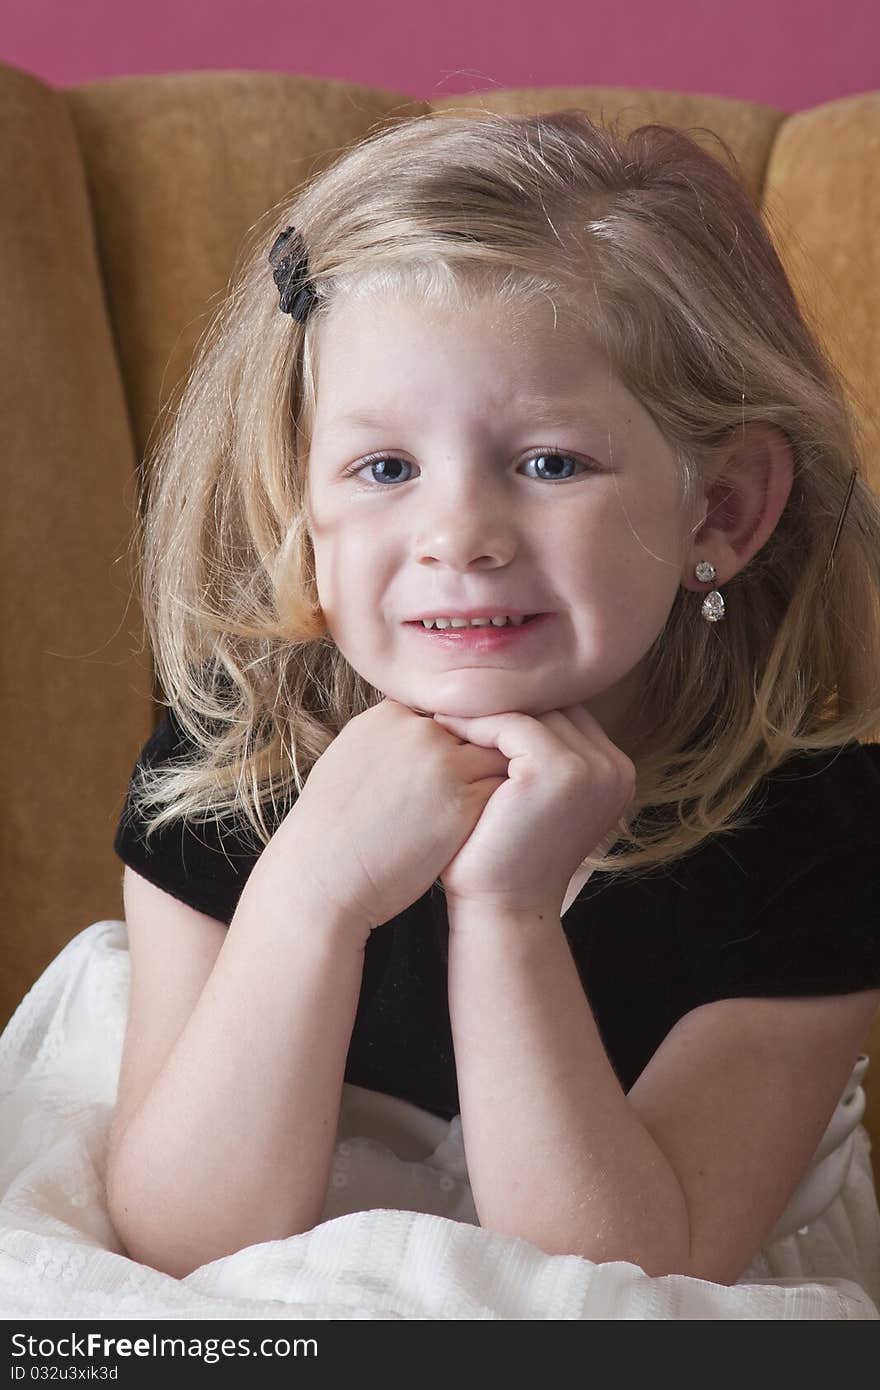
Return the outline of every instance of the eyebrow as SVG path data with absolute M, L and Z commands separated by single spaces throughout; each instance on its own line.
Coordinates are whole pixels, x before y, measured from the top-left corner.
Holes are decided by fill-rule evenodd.
M 566 415 L 596 424 L 604 424 L 608 422 L 596 420 L 589 408 L 589 402 L 582 397 L 568 399 L 555 399 L 545 398 L 527 399 L 511 403 L 510 410 L 517 410 L 531 421 L 552 423 L 562 420 Z M 388 428 L 393 411 L 386 413 L 376 409 L 364 408 L 336 417 L 333 425 L 360 428 Z
M 359 427 L 380 427 L 387 421 L 388 416 L 377 410 L 365 409 L 358 411 L 350 412 L 336 418 L 335 423 L 341 425 L 349 425 Z

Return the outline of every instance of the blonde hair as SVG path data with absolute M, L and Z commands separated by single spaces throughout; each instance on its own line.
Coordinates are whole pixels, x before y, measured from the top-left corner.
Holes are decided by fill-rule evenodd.
M 263 811 L 301 792 L 311 768 L 348 721 L 383 697 L 347 663 L 328 634 L 319 607 L 307 513 L 307 461 L 315 398 L 315 333 L 337 294 L 412 294 L 450 305 L 488 289 L 511 311 L 547 297 L 601 338 L 613 370 L 651 415 L 680 461 L 683 508 L 692 508 L 699 483 L 750 421 L 771 423 L 788 437 L 795 463 L 791 494 L 775 530 L 757 555 L 725 586 L 726 620 L 712 625 L 699 616 L 702 594 L 679 589 L 665 627 L 645 658 L 644 700 L 651 726 L 635 761 L 638 788 L 611 857 L 583 860 L 598 870 L 646 870 L 691 851 L 710 836 L 749 823 L 748 798 L 761 778 L 793 753 L 827 749 L 874 734 L 880 725 L 880 500 L 859 476 L 830 568 L 828 557 L 858 450 L 840 383 L 808 327 L 757 209 L 723 140 L 727 166 L 684 131 L 656 123 L 626 133 L 573 110 L 541 115 L 419 116 L 378 128 L 268 216 L 201 345 L 171 422 L 148 461 L 139 539 L 142 604 L 158 680 L 192 745 L 192 757 L 142 772 L 134 795 L 151 833 L 177 819 L 241 819 L 265 846 L 274 831 Z M 307 249 L 316 304 L 304 326 L 282 312 L 267 253 L 279 228 L 296 226 Z

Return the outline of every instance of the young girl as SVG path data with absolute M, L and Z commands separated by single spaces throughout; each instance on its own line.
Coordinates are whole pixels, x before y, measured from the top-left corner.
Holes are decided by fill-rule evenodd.
M 671 127 L 645 126 L 627 135 L 572 111 L 549 116 L 416 117 L 377 131 L 312 180 L 262 235 L 208 336 L 150 471 L 141 541 L 143 609 L 167 711 L 136 765 L 117 835 L 133 970 L 129 1019 L 108 1168 L 108 1205 L 131 1257 L 179 1276 L 241 1247 L 311 1229 L 322 1213 L 344 1080 L 460 1120 L 479 1223 L 553 1252 L 733 1283 L 762 1245 L 805 1172 L 855 1065 L 879 998 L 880 748 L 863 742 L 880 730 L 880 504 L 856 471 L 857 447 L 840 388 L 808 327 L 737 167 Z

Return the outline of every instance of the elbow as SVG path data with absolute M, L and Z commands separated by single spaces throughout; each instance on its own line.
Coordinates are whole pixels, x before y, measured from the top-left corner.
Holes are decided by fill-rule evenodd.
M 112 1188 L 108 1182 L 106 1192 L 106 1209 L 120 1248 L 119 1253 L 136 1263 L 176 1279 L 184 1279 L 204 1262 L 191 1253 L 185 1254 L 178 1241 L 170 1242 L 165 1232 L 143 1219 L 143 1205 L 134 1194 L 129 1194 L 116 1183 Z
M 201 1194 L 182 1194 L 178 1183 L 172 1178 L 161 1181 L 145 1169 L 132 1149 L 108 1169 L 105 1187 L 105 1206 L 123 1254 L 136 1263 L 181 1281 L 205 1265 L 234 1254 L 252 1245 L 293 1235 L 311 1228 L 308 1222 L 295 1221 L 288 1225 L 278 1220 L 277 1204 L 257 1213 L 231 1202 L 220 1211 L 215 1205 L 207 1206 Z
M 112 1221 L 122 1255 L 137 1264 L 178 1280 L 183 1280 L 200 1267 L 200 1263 L 191 1259 L 184 1259 L 175 1251 L 157 1248 L 150 1240 L 142 1241 L 138 1235 L 126 1229 L 120 1229 L 119 1221 L 111 1216 Z
M 137 1170 L 118 1162 L 107 1170 L 105 1185 L 105 1202 L 107 1214 L 112 1225 L 123 1255 L 134 1262 L 179 1280 L 185 1278 L 218 1254 L 200 1248 L 200 1243 L 188 1237 L 186 1222 L 179 1219 L 179 1213 L 173 1213 L 166 1195 L 150 1189 Z

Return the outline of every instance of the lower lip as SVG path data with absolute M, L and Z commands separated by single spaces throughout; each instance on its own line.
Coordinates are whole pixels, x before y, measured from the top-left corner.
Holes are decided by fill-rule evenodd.
M 425 628 L 420 621 L 406 625 L 417 630 L 422 637 L 440 643 L 461 648 L 470 652 L 492 652 L 516 643 L 528 640 L 529 635 L 545 628 L 554 614 L 548 613 L 539 615 L 530 621 L 516 626 L 509 624 L 503 627 L 488 626 L 475 628 L 441 629 Z

